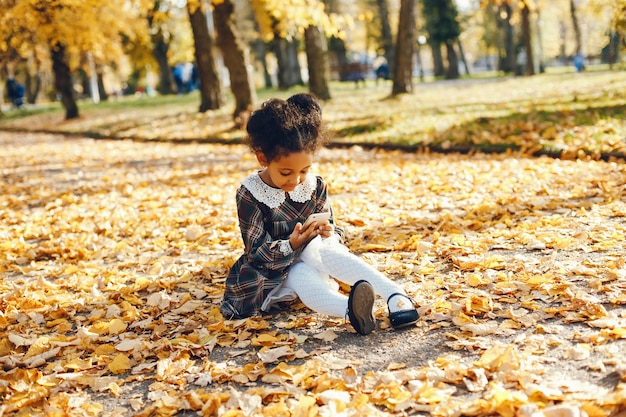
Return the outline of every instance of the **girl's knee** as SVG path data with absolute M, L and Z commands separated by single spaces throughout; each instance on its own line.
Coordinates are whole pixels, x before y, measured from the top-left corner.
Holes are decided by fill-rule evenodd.
M 291 267 L 286 280 L 285 285 L 298 293 L 306 289 L 314 289 L 318 291 L 327 287 L 333 288 L 331 284 L 329 287 L 330 276 L 326 273 L 318 270 L 314 267 L 304 262 L 298 262 Z
M 333 236 L 333 237 L 322 239 L 321 243 L 319 246 L 319 251 L 331 251 L 335 252 L 339 251 L 344 252 L 349 252 L 348 248 L 343 244 L 339 240 L 339 239 Z
M 293 264 L 290 268 L 288 276 L 297 275 L 308 275 L 317 273 L 317 270 L 312 266 L 304 262 L 300 262 Z

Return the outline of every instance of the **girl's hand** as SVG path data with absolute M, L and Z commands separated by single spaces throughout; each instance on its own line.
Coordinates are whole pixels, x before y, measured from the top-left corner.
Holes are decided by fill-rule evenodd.
M 324 238 L 328 238 L 332 236 L 334 232 L 334 225 L 331 224 L 327 221 L 317 226 L 317 229 L 320 235 Z
M 302 223 L 297 223 L 289 239 L 292 249 L 295 250 L 305 245 L 314 238 L 322 233 L 322 230 L 316 221 L 305 228 L 304 229 Z

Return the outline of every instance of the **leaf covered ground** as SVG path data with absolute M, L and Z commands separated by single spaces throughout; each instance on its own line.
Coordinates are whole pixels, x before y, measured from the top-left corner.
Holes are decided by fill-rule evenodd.
M 352 250 L 404 285 L 419 306 L 421 319 L 414 328 L 398 332 L 390 329 L 382 299 L 376 302 L 377 331 L 366 337 L 358 336 L 345 322 L 314 314 L 298 303 L 262 318 L 225 322 L 218 311 L 225 274 L 242 249 L 235 213 L 234 193 L 241 180 L 258 165 L 243 145 L 152 143 L 43 134 L 3 132 L 0 141 L 0 416 L 149 416 L 188 415 L 259 416 L 339 416 L 412 415 L 595 416 L 623 415 L 626 410 L 626 166 L 620 162 L 527 157 L 517 153 L 486 155 L 412 153 L 354 148 L 322 150 L 316 171 L 328 180 L 333 205 Z
M 531 77 L 515 77 L 416 83 L 414 94 L 389 99 L 390 83 L 368 81 L 364 87 L 356 88 L 352 83 L 332 84 L 333 99 L 324 104 L 324 117 L 335 136 L 333 146 L 361 145 L 412 150 L 425 148 L 442 152 L 469 152 L 477 150 L 487 152 L 519 151 L 531 155 L 548 155 L 570 159 L 585 156 L 607 160 L 626 157 L 626 71 L 544 74 Z M 69 133 L 95 138 L 129 138 L 151 141 L 237 143 L 243 139 L 243 132 L 233 128 L 231 117 L 233 106 L 232 98 L 221 110 L 197 113 L 199 97 L 195 94 L 183 96 L 125 98 L 95 105 L 85 102 L 80 103 L 82 118 L 64 122 L 63 112 L 58 103 L 0 115 L 0 128 L 6 130 Z M 275 96 L 286 98 L 295 91 L 264 90 L 259 92 L 259 101 Z

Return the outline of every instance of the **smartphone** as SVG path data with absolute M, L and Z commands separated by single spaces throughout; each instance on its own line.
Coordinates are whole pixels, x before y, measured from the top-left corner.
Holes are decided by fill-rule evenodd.
M 303 229 L 307 228 L 312 222 L 322 223 L 329 220 L 330 218 L 330 212 L 323 212 L 321 213 L 314 213 L 309 216 L 303 225 Z

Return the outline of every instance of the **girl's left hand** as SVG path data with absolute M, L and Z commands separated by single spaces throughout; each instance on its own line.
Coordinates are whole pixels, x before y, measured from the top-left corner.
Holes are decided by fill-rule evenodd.
M 334 232 L 334 225 L 330 224 L 327 220 L 326 222 L 319 224 L 316 228 L 319 235 L 324 238 L 328 238 L 332 236 Z

